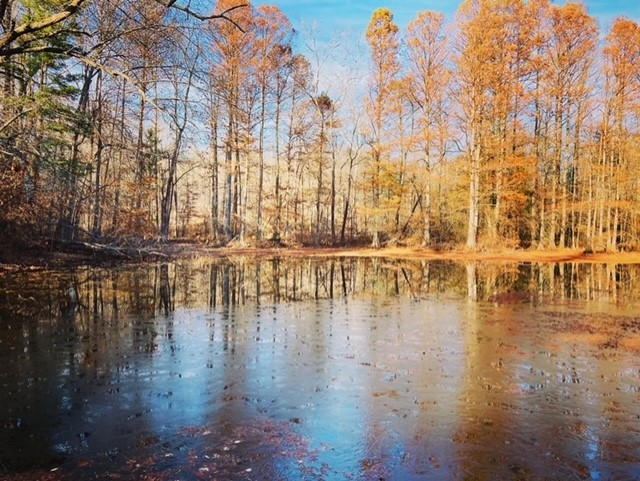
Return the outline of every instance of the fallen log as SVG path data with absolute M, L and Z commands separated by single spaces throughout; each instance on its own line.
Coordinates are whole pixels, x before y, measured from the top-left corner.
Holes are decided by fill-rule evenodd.
M 54 249 L 69 253 L 133 260 L 141 260 L 153 258 L 159 258 L 168 259 L 169 256 L 157 250 L 155 246 L 124 246 L 113 244 L 107 244 L 81 241 L 77 240 L 69 240 L 65 241 L 57 240 L 52 244 Z

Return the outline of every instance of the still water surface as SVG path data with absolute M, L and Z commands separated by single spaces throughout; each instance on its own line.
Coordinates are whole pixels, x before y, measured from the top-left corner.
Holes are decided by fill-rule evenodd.
M 321 261 L 236 259 L 228 261 L 194 261 L 141 267 L 0 275 L 0 479 L 148 479 L 339 480 L 640 479 L 640 266 L 574 264 L 552 265 L 467 264 L 355 259 Z

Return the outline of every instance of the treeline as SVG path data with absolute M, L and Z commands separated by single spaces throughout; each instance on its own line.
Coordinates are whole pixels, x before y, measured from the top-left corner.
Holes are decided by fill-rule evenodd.
M 583 3 L 552 4 L 547 0 L 466 0 L 449 24 L 441 13 L 420 12 L 402 33 L 388 8 L 375 10 L 366 33 L 367 51 L 366 84 L 347 74 L 359 71 L 358 50 L 345 41 L 319 41 L 312 32 L 301 36 L 277 7 L 219 0 L 212 13 L 186 7 L 192 3 L 136 0 L 0 1 L 0 72 L 3 95 L 0 104 L 0 231 L 6 236 L 71 240 L 190 237 L 208 238 L 215 242 L 278 242 L 311 244 L 390 243 L 508 247 L 569 247 L 602 250 L 637 249 L 640 228 L 639 167 L 640 26 L 630 19 L 617 19 L 605 37 Z

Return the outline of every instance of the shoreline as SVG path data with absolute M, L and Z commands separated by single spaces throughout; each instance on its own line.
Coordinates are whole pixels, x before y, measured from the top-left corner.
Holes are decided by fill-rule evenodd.
M 410 247 L 387 247 L 376 249 L 368 247 L 253 247 L 249 246 L 213 247 L 200 243 L 172 241 L 168 243 L 154 245 L 152 249 L 140 250 L 138 255 L 119 256 L 97 253 L 92 255 L 85 252 L 63 252 L 46 250 L 28 249 L 6 253 L 0 260 L 0 271 L 24 271 L 65 269 L 96 266 L 116 267 L 121 265 L 147 263 L 171 262 L 183 259 L 217 259 L 247 257 L 260 258 L 286 257 L 291 258 L 378 258 L 433 261 L 438 260 L 461 262 L 474 262 L 517 263 L 527 262 L 542 263 L 571 263 L 640 264 L 640 252 L 598 253 L 586 253 L 582 250 L 562 249 L 555 250 L 521 249 L 503 249 L 470 251 L 462 249 L 440 250 Z
M 336 258 L 352 257 L 359 258 L 377 258 L 419 260 L 444 260 L 460 262 L 469 261 L 480 261 L 506 263 L 534 262 L 539 263 L 595 263 L 640 264 L 640 252 L 610 253 L 586 253 L 582 250 L 572 250 L 568 249 L 556 250 L 491 250 L 469 251 L 461 249 L 443 250 L 403 247 L 390 247 L 375 249 L 367 247 L 355 248 L 350 247 L 338 248 L 331 247 L 321 248 L 304 247 L 295 249 L 221 248 L 216 251 L 213 257 L 238 257 L 250 255 L 257 257 L 268 257 L 272 256 Z

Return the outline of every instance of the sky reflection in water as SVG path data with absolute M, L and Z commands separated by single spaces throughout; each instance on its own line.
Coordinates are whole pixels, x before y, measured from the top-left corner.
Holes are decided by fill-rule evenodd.
M 220 263 L 194 262 L 127 270 L 90 269 L 73 273 L 7 274 L 0 278 L 0 429 L 0 473 L 11 479 L 63 479 L 70 476 L 109 479 L 116 475 L 162 479 L 466 479 L 632 479 L 640 477 L 640 362 L 640 319 L 637 307 L 637 266 L 468 265 L 370 260 L 303 262 L 270 260 L 257 264 L 240 260 Z M 69 288 L 78 292 L 79 306 L 68 302 Z

